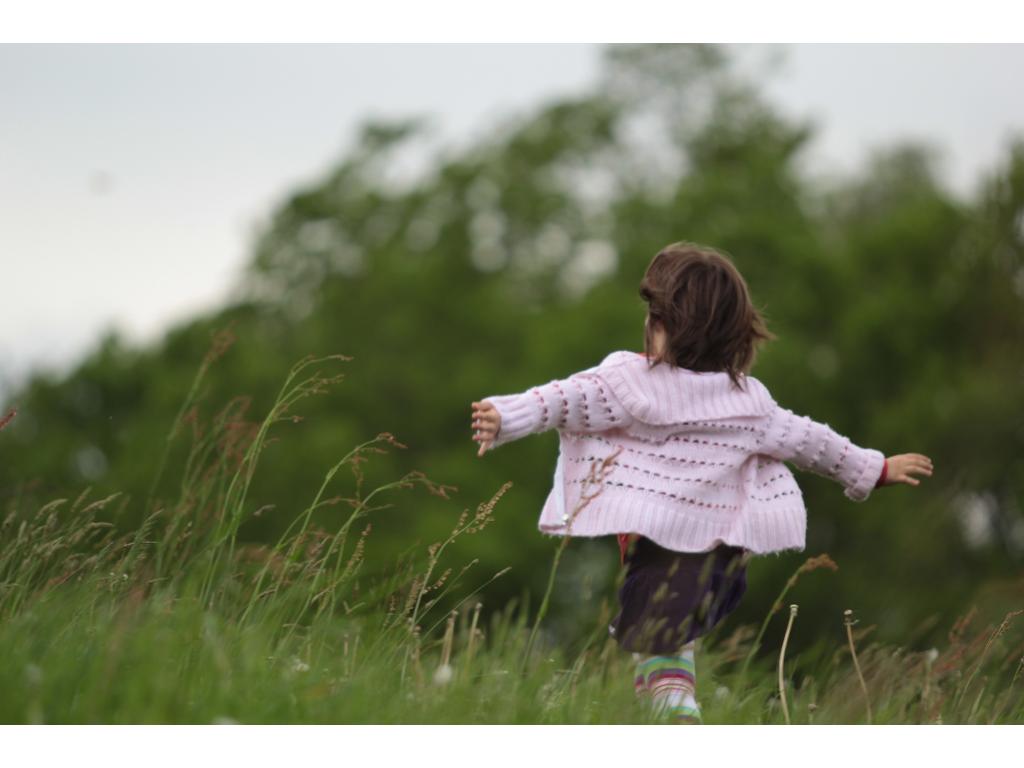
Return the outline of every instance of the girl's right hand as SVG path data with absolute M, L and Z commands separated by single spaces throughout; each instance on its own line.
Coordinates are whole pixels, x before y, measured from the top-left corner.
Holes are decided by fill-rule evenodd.
M 921 454 L 909 453 L 887 457 L 887 470 L 884 485 L 888 485 L 896 483 L 903 483 L 916 486 L 921 482 L 911 475 L 917 474 L 931 477 L 933 469 L 931 459 Z
M 490 401 L 485 400 L 481 402 L 473 402 L 472 426 L 474 430 L 473 439 L 480 443 L 478 457 L 483 455 L 486 450 L 490 449 L 500 430 L 501 424 L 501 414 Z

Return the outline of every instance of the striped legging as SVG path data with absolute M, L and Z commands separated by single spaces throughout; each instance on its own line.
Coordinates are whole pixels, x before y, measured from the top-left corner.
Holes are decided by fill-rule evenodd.
M 701 723 L 700 710 L 695 698 L 695 679 L 694 642 L 692 641 L 681 648 L 677 655 L 645 655 L 633 653 L 633 659 L 637 662 L 634 686 L 637 695 L 642 697 L 649 694 L 656 714 L 680 723 Z

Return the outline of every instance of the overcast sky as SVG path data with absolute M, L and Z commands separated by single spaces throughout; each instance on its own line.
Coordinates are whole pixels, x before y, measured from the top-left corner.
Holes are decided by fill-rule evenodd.
M 439 142 L 460 144 L 510 114 L 526 113 L 545 99 L 585 91 L 599 74 L 600 47 L 593 45 L 545 46 L 350 45 L 346 46 L 7 46 L 0 47 L 0 392 L 32 366 L 63 366 L 83 354 L 104 328 L 116 325 L 136 341 L 150 339 L 174 322 L 220 301 L 246 258 L 254 227 L 294 185 L 316 178 L 345 153 L 357 124 L 367 116 L 433 115 Z M 995 164 L 1013 130 L 1024 131 L 1024 99 L 1012 98 L 1024 68 L 1024 46 L 811 46 L 785 46 L 786 60 L 776 72 L 765 68 L 767 46 L 742 51 L 744 66 L 759 73 L 772 100 L 795 115 L 816 117 L 821 131 L 810 157 L 815 174 L 855 169 L 870 148 L 906 137 L 927 140 L 944 151 L 944 179 L 958 194 L 969 195 L 980 173 Z

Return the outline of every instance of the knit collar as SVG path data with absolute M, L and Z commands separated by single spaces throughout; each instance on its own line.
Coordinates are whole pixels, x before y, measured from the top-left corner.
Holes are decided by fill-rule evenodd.
M 633 418 L 652 425 L 666 425 L 695 420 L 763 415 L 772 409 L 774 402 L 764 385 L 753 377 L 740 375 L 739 379 L 744 388 L 737 389 L 726 372 L 697 372 L 667 364 L 660 364 L 650 368 L 643 353 L 621 350 L 609 354 L 602 363 L 589 371 L 603 379 Z

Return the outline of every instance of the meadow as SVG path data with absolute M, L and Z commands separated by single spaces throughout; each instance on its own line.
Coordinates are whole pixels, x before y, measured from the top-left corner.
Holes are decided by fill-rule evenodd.
M 238 534 L 245 520 L 269 511 L 254 508 L 247 495 L 255 473 L 274 470 L 263 455 L 279 423 L 300 419 L 299 403 L 331 389 L 341 378 L 328 372 L 344 355 L 305 359 L 291 369 L 272 407 L 258 423 L 241 419 L 238 400 L 229 402 L 203 424 L 196 406 L 205 376 L 224 349 L 215 347 L 203 361 L 155 463 L 153 488 L 167 472 L 178 472 L 177 499 L 145 499 L 146 513 L 140 526 L 121 525 L 131 500 L 118 495 L 93 499 L 89 488 L 30 510 L 11 500 L 0 527 L 0 717 L 3 723 L 566 723 L 607 724 L 660 722 L 632 690 L 633 661 L 607 634 L 613 595 L 594 604 L 592 629 L 581 642 L 563 644 L 546 628 L 552 587 L 568 538 L 555 546 L 546 593 L 491 607 L 480 598 L 501 570 L 470 589 L 462 580 L 472 563 L 451 562 L 450 547 L 461 537 L 486 536 L 510 483 L 453 520 L 449 536 L 426 547 L 413 546 L 396 562 L 367 574 L 376 511 L 396 505 L 416 506 L 408 490 L 418 487 L 445 498 L 451 488 L 415 471 L 372 489 L 363 488 L 363 465 L 376 455 L 405 447 L 387 431 L 357 445 L 329 468 L 285 533 L 273 544 L 248 543 Z M 760 627 L 726 623 L 697 647 L 697 692 L 706 724 L 911 723 L 1024 723 L 1024 635 L 1018 609 L 996 626 L 978 626 L 968 605 L 941 647 L 918 652 L 873 640 L 871 624 L 834 606 L 845 643 L 824 640 L 787 658 L 786 641 L 801 628 L 795 600 L 800 578 L 835 565 L 827 555 L 809 558 L 783 587 Z M 782 646 L 766 647 L 764 632 L 771 622 L 787 625 Z M 172 447 L 189 444 L 180 467 Z M 333 526 L 315 523 L 326 509 Z

